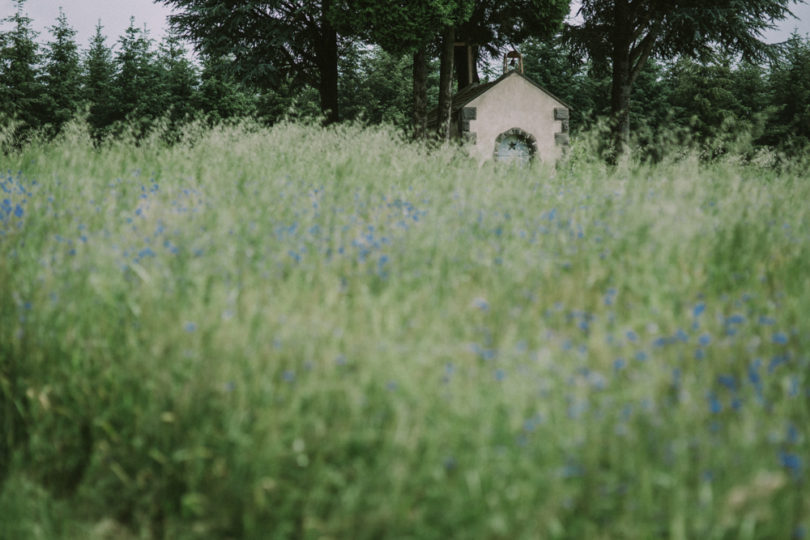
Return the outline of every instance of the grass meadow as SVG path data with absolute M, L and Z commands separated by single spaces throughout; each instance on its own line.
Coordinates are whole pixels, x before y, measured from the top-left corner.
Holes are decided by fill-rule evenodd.
M 655 165 L 629 163 L 609 169 L 578 142 L 558 167 L 480 167 L 452 148 L 427 150 L 384 129 L 283 124 L 268 129 L 249 125 L 188 130 L 178 143 L 112 141 L 95 148 L 77 125 L 55 141 L 34 143 L 0 156 L 0 538 L 511 539 L 601 538 L 800 539 L 810 534 L 810 176 L 807 157 L 779 167 L 728 159 L 704 164 L 688 153 Z

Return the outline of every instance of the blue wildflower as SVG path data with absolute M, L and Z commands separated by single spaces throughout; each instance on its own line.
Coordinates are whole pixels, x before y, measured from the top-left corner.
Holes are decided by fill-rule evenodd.
M 709 409 L 712 414 L 719 414 L 722 410 L 722 404 L 715 394 L 711 393 L 708 397 L 709 405 Z
M 786 438 L 788 443 L 793 444 L 797 443 L 799 439 L 800 435 L 799 431 L 793 423 L 789 423 L 787 430 Z
M 473 307 L 485 312 L 489 310 L 489 305 L 486 299 L 479 297 L 474 299 L 472 303 Z
M 724 386 L 730 390 L 736 390 L 737 386 L 736 379 L 733 375 L 719 375 L 717 378 L 718 383 Z
M 794 477 L 798 479 L 800 477 L 802 468 L 802 461 L 800 456 L 796 454 L 783 451 L 781 451 L 779 456 L 780 464 L 791 472 Z
M 693 311 L 693 315 L 694 317 L 698 317 L 703 313 L 704 313 L 706 307 L 705 303 L 701 302 L 700 302 L 694 306 Z
M 699 344 L 702 346 L 708 346 L 711 342 L 712 341 L 711 336 L 707 333 L 703 333 L 698 339 Z
M 184 330 L 189 333 L 194 332 L 197 328 L 197 327 L 196 323 L 189 321 L 184 324 Z
M 583 332 L 587 332 L 589 328 L 589 323 L 585 320 L 581 320 L 578 325 L 581 331 L 582 330 Z
M 756 359 L 749 365 L 748 374 L 749 381 L 755 386 L 761 384 L 761 378 L 759 374 L 759 368 L 761 365 L 761 359 Z
M 772 358 L 769 364 L 768 369 L 769 374 L 773 372 L 776 368 L 785 363 L 789 362 L 789 355 L 777 355 Z
M 777 332 L 773 334 L 772 339 L 773 343 L 781 345 L 787 344 L 788 342 L 788 337 L 785 333 L 781 332 Z

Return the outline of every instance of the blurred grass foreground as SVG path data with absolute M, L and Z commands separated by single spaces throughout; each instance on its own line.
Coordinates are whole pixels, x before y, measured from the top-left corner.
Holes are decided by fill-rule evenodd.
M 775 168 L 726 160 L 705 164 L 691 157 L 608 168 L 576 147 L 558 167 L 509 168 L 472 163 L 452 148 L 428 150 L 382 129 L 284 124 L 191 130 L 173 146 L 156 140 L 107 142 L 98 147 L 75 125 L 56 141 L 36 143 L 5 153 L 0 180 L 0 538 L 504 538 L 805 538 L 810 526 L 810 414 L 810 177 L 802 165 Z

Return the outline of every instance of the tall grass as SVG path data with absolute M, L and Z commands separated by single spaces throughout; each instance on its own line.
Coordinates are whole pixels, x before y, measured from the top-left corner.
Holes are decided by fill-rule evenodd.
M 688 156 L 653 166 L 632 163 L 610 170 L 575 147 L 566 163 L 525 169 L 475 165 L 453 149 L 426 150 L 385 130 L 284 124 L 268 129 L 245 125 L 191 130 L 180 143 L 109 141 L 95 149 L 79 125 L 52 142 L 33 144 L 4 157 L 0 190 L 0 537 L 5 538 L 738 538 L 800 538 L 810 525 L 810 499 L 807 495 L 810 314 L 810 184 L 806 173 L 724 162 L 706 165 Z

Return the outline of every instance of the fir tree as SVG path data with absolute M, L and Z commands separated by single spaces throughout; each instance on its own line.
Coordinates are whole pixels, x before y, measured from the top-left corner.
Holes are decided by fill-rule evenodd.
M 78 47 L 74 39 L 76 31 L 69 26 L 65 14 L 60 8 L 56 24 L 50 28 L 52 39 L 47 46 L 45 58 L 44 78 L 47 109 L 46 122 L 58 131 L 64 123 L 72 118 L 79 110 L 81 100 L 80 89 L 81 77 Z
M 131 122 L 138 131 L 143 133 L 155 119 L 163 115 L 165 110 L 162 100 L 160 69 L 156 61 L 156 56 L 152 46 L 152 41 L 145 30 L 137 28 L 133 17 L 123 36 L 119 38 L 119 50 L 116 56 L 116 69 L 114 93 L 116 99 L 113 120 L 117 122 Z
M 27 131 L 39 128 L 45 115 L 44 93 L 38 70 L 40 61 L 40 53 L 36 42 L 37 34 L 31 27 L 31 20 L 23 11 L 25 0 L 15 0 L 16 8 L 15 14 L 2 21 L 6 23 L 10 23 L 14 26 L 10 31 L 0 34 L 0 114 L 15 118 L 22 123 L 22 130 Z
M 114 101 L 113 91 L 115 68 L 111 49 L 106 45 L 106 39 L 102 32 L 102 26 L 100 21 L 90 42 L 90 47 L 85 56 L 83 68 L 83 98 L 89 109 L 88 121 L 96 136 L 100 136 L 103 129 L 113 121 Z
M 189 60 L 181 39 L 177 33 L 171 32 L 160 44 L 157 62 L 160 68 L 162 100 L 164 108 L 168 110 L 173 124 L 177 123 L 194 115 L 195 111 L 195 103 L 199 85 L 199 76 L 193 63 Z

